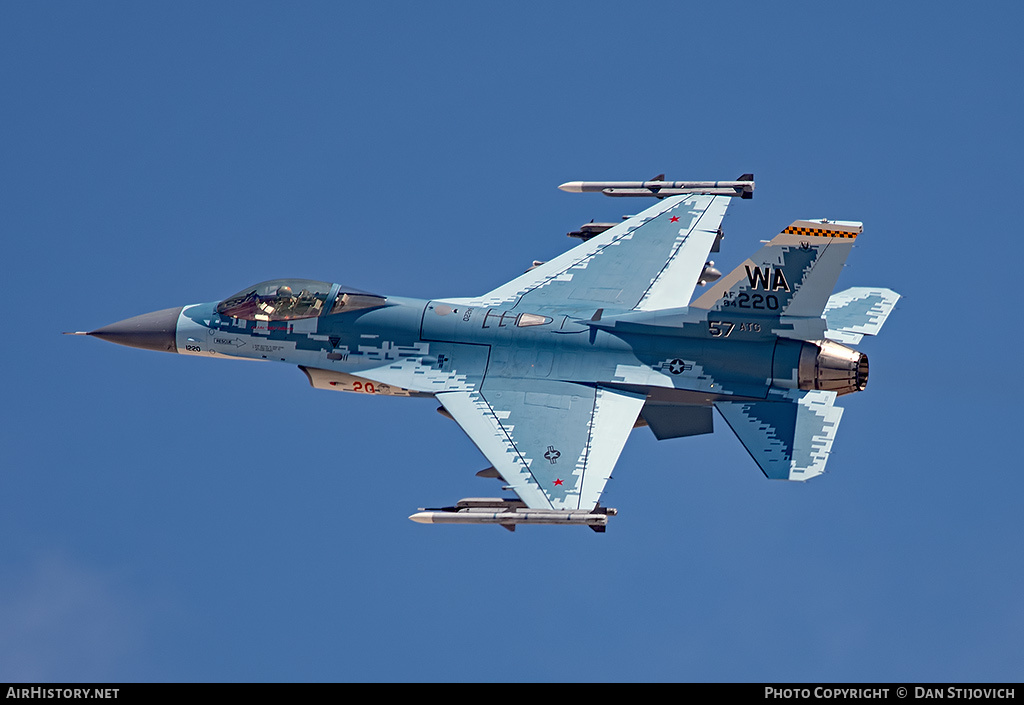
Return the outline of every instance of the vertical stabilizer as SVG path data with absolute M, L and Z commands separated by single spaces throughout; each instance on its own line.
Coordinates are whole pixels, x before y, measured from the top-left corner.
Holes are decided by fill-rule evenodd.
M 692 303 L 690 307 L 755 315 L 819 318 L 832 292 L 855 239 L 862 231 L 862 223 L 823 220 L 817 221 L 798 221 L 785 229 L 758 252 L 728 275 L 723 277 Z

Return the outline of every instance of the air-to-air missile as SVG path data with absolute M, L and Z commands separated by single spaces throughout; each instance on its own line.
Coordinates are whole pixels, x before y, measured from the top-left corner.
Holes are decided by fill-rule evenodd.
M 596 507 L 592 510 L 556 510 L 528 509 L 522 501 L 497 498 L 464 498 L 451 507 L 424 508 L 409 517 L 413 522 L 429 524 L 497 524 L 513 532 L 516 525 L 586 525 L 598 532 L 604 532 L 607 525 L 608 516 L 615 516 L 616 509 Z
M 558 188 L 564 191 L 573 193 L 600 192 L 607 196 L 616 197 L 650 197 L 663 198 L 676 195 L 695 194 L 738 196 L 743 199 L 752 199 L 755 184 L 752 174 L 744 174 L 734 181 L 665 181 L 663 174 L 651 181 L 596 181 L 592 182 L 576 181 L 563 183 Z

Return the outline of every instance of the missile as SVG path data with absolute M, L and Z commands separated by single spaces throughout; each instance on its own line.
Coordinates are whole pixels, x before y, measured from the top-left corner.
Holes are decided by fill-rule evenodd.
M 564 183 L 557 188 L 572 193 L 599 192 L 611 197 L 650 197 L 663 198 L 669 196 L 695 193 L 736 197 L 747 199 L 752 198 L 755 183 L 752 174 L 744 174 L 734 181 L 666 181 L 662 179 L 649 181 L 576 181 Z
M 499 511 L 478 509 L 453 512 L 447 511 L 424 511 L 415 513 L 409 517 L 414 522 L 428 524 L 497 524 L 506 525 L 529 524 L 578 524 L 603 527 L 607 525 L 607 515 L 573 510 L 533 510 Z
M 494 498 L 468 498 L 460 500 L 454 507 L 434 508 L 423 508 L 408 518 L 415 522 L 426 524 L 497 524 L 514 531 L 516 525 L 522 524 L 545 525 L 586 525 L 598 532 L 604 532 L 607 525 L 608 517 L 617 514 L 616 509 L 597 507 L 593 511 L 581 510 L 559 510 L 527 509 L 522 501 Z

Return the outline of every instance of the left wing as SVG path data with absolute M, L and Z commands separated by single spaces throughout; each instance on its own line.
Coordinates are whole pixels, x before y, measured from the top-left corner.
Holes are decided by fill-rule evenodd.
M 700 277 L 730 200 L 727 196 L 691 195 L 670 197 L 481 297 L 457 300 L 465 305 L 490 307 L 502 305 L 512 309 L 527 305 L 531 307 L 550 305 L 649 310 L 686 306 Z
M 646 396 L 603 387 L 545 380 L 487 378 L 479 390 L 437 393 L 436 397 L 529 509 L 591 510 L 596 506 L 607 481 L 644 403 Z

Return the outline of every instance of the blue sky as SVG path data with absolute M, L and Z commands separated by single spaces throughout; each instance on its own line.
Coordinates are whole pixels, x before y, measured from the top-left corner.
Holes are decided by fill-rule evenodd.
M 7 317 L 0 357 L 6 372 L 0 422 L 0 681 L 321 681 L 380 680 L 1019 681 L 1024 675 L 1021 429 L 1020 213 L 1021 9 L 1013 3 L 931 4 L 926 11 L 884 3 L 683 4 L 563 3 L 495 7 L 476 3 L 56 3 L 6 3 L 0 10 L 0 228 Z M 794 219 L 828 217 L 866 224 L 838 286 L 881 285 L 905 294 L 882 335 L 859 346 L 872 358 L 869 389 L 841 401 L 846 410 L 826 476 L 804 485 L 768 482 L 721 420 L 714 435 L 658 443 L 646 429 L 634 431 L 604 496 L 620 512 L 604 535 L 568 528 L 428 527 L 405 519 L 414 509 L 496 492 L 497 484 L 473 476 L 487 461 L 432 402 L 323 393 L 292 366 L 232 363 L 151 353 L 60 335 L 170 306 L 220 299 L 253 282 L 286 276 L 340 281 L 382 294 L 427 297 L 480 294 L 573 245 L 564 234 L 587 220 L 612 220 L 643 205 L 555 189 L 577 179 L 730 179 L 751 170 L 758 180 L 755 198 L 731 204 L 719 266 L 727 272 Z

